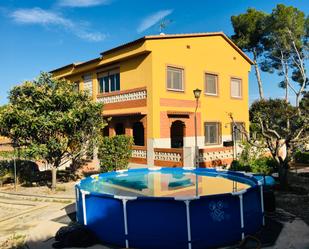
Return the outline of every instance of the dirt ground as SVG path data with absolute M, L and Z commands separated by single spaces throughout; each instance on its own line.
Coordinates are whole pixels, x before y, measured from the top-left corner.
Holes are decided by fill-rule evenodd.
M 26 195 L 38 195 L 48 196 L 50 195 L 56 197 L 60 197 L 64 196 L 69 197 L 75 197 L 75 192 L 74 188 L 76 183 L 74 182 L 68 182 L 66 183 L 57 183 L 56 191 L 54 192 L 47 186 L 37 186 L 27 187 L 19 185 L 18 185 L 17 190 L 16 192 L 13 184 L 7 185 L 4 187 L 0 188 L 0 192 L 15 193 Z
M 276 199 L 276 204 L 278 208 L 281 208 L 290 213 L 302 219 L 309 225 L 309 172 L 298 173 L 294 172 L 289 172 L 289 185 L 288 190 L 284 191 L 280 190 L 279 189 L 275 191 Z

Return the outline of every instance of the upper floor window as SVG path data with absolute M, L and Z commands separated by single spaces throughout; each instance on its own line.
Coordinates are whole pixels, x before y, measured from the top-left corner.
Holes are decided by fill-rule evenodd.
M 84 91 L 88 93 L 91 97 L 92 95 L 93 90 L 92 87 L 92 76 L 91 74 L 87 74 L 83 76 L 84 86 Z
M 221 143 L 220 138 L 221 140 L 221 126 L 219 122 L 206 122 L 204 123 L 205 135 L 205 144 L 208 145 L 212 145 Z
M 218 75 L 214 74 L 206 73 L 205 76 L 205 93 L 206 95 L 210 95 L 217 96 L 218 94 Z
M 99 93 L 106 93 L 120 90 L 120 76 L 119 69 L 115 69 L 117 70 L 108 71 L 108 72 L 101 73 L 98 75 L 99 85 Z
M 184 91 L 183 74 L 183 69 L 174 67 L 167 66 L 167 89 L 170 90 L 180 91 Z
M 242 80 L 237 78 L 231 78 L 231 97 L 234 98 L 242 98 Z

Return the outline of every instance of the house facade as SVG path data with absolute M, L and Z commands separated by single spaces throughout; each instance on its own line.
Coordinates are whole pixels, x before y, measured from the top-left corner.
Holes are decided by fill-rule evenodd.
M 244 124 L 248 128 L 249 124 L 248 77 L 252 62 L 224 33 L 204 33 L 192 34 L 147 36 L 100 53 L 100 57 L 81 63 L 73 63 L 51 71 L 55 78 L 64 78 L 76 83 L 77 88 L 82 91 L 87 91 L 92 96 L 93 100 L 104 103 L 103 114 L 109 120 L 104 132 L 104 136 L 113 136 L 117 134 L 126 134 L 134 137 L 134 144 L 131 162 L 153 166 L 193 166 L 195 155 L 195 114 L 197 123 L 196 127 L 198 151 L 198 159 L 200 167 L 230 164 L 233 158 L 233 149 L 230 142 L 232 138 L 232 128 L 229 113 L 233 114 L 234 119 L 240 124 Z M 197 102 L 192 91 L 197 88 L 201 90 L 201 94 Z M 233 134 L 239 140 L 239 134 Z

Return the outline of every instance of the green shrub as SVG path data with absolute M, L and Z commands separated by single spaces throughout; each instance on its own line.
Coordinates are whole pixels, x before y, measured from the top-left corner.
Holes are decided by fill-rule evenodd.
M 305 152 L 297 151 L 294 156 L 295 162 L 300 163 L 309 164 L 309 152 Z
M 251 163 L 246 165 L 244 164 L 240 161 L 234 160 L 232 163 L 230 168 L 229 169 L 233 171 L 244 171 L 248 172 L 259 173 L 268 175 L 274 172 L 277 168 L 277 164 L 272 158 L 268 157 L 261 157 L 251 161 Z
M 236 171 L 242 171 L 251 172 L 251 170 L 250 166 L 242 164 L 241 162 L 237 160 L 233 160 L 231 164 L 231 168 L 230 166 L 229 170 Z
M 250 166 L 253 173 L 260 173 L 264 174 L 269 175 L 275 171 L 277 165 L 275 161 L 272 158 L 268 157 L 261 157 L 251 162 Z
M 1 160 L 0 163 L 0 178 L 5 176 L 10 173 L 10 162 L 5 160 Z
M 122 135 L 118 135 L 113 137 L 103 137 L 100 143 L 99 147 L 98 156 L 100 160 L 101 170 L 103 172 L 114 170 L 123 169 L 127 167 L 132 153 L 133 138 L 128 136 Z

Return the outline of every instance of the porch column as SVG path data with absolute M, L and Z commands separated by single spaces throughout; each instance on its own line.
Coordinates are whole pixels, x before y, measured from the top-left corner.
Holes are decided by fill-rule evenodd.
M 147 167 L 153 167 L 154 165 L 154 142 L 152 138 L 148 138 L 147 141 Z
M 109 136 L 112 137 L 116 135 L 115 128 L 113 123 L 112 123 L 110 124 L 109 125 Z
M 134 137 L 133 136 L 133 134 L 132 123 L 128 121 L 127 120 L 124 124 L 125 128 L 124 126 L 125 130 L 125 135 L 130 136 Z

